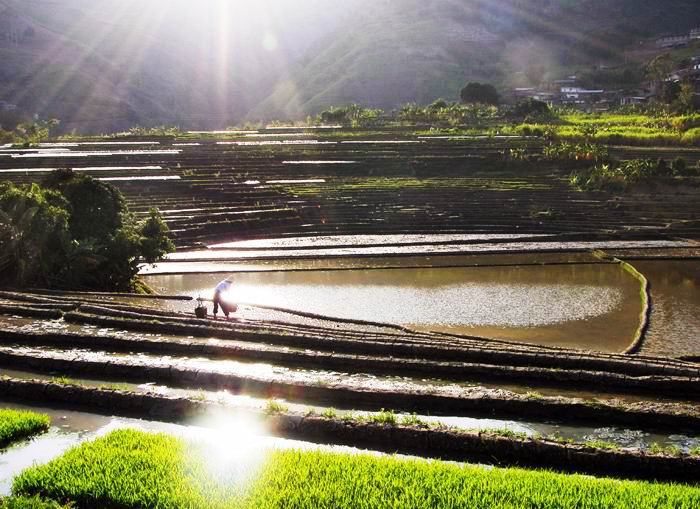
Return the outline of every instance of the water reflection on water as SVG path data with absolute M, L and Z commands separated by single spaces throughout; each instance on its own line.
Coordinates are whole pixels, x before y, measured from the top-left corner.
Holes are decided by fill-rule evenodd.
M 642 350 L 643 354 L 680 356 L 700 354 L 700 262 L 696 260 L 684 261 L 636 261 L 632 262 L 651 282 L 652 314 L 649 332 Z
M 233 297 L 237 302 L 280 307 L 338 317 L 400 324 L 422 329 L 610 351 L 622 351 L 629 346 L 638 326 L 641 309 L 638 283 L 616 265 L 569 265 L 538 267 L 433 268 L 429 269 L 332 271 L 235 274 Z M 211 296 L 211 289 L 225 276 L 213 274 L 192 274 L 187 275 L 147 277 L 148 283 L 162 293 Z

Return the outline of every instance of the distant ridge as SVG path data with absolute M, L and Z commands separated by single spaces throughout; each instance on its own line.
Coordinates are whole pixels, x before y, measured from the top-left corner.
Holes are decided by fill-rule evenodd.
M 0 0 L 0 100 L 17 105 L 23 114 L 62 118 L 64 131 L 105 132 L 141 125 L 176 124 L 189 129 L 217 129 L 249 120 L 294 119 L 321 111 L 331 105 L 354 102 L 389 109 L 406 102 L 427 103 L 440 96 L 453 99 L 467 80 L 491 81 L 500 86 L 526 86 L 545 75 L 565 72 L 573 66 L 615 61 L 617 51 L 640 39 L 658 34 L 681 33 L 700 25 L 700 3 L 695 0 L 507 0 L 345 0 L 341 2 L 307 0 L 307 9 L 280 7 L 282 0 L 268 11 L 264 20 L 248 20 L 240 11 L 227 14 L 233 25 L 221 24 L 222 15 L 206 3 L 189 0 L 159 0 L 148 2 L 129 0 Z M 262 42 L 267 32 L 275 35 L 275 51 L 266 50 Z

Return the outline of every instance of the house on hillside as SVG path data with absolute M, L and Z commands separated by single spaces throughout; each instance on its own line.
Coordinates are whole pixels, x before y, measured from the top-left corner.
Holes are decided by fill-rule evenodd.
M 672 36 L 660 38 L 655 41 L 655 45 L 659 48 L 667 49 L 687 46 L 691 39 L 690 35 L 679 35 L 677 36 Z
M 569 105 L 581 105 L 590 104 L 601 101 L 606 90 L 600 89 L 591 90 L 578 87 L 561 87 L 561 98 L 562 104 Z
M 700 39 L 700 27 L 692 30 L 691 29 L 690 35 L 690 39 L 697 40 L 695 39 Z

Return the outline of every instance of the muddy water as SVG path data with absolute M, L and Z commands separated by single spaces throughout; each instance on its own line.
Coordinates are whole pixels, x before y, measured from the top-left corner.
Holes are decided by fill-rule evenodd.
M 566 265 L 562 266 L 541 266 L 328 271 L 236 274 L 233 278 L 235 285 L 231 297 L 236 302 L 279 307 L 337 317 L 399 324 L 422 330 L 432 330 L 619 353 L 629 346 L 638 326 L 641 307 L 638 282 L 615 265 Z M 223 276 L 215 274 L 190 274 L 171 276 L 149 276 L 146 281 L 161 293 L 211 296 L 211 290 Z
M 642 354 L 679 356 L 700 354 L 700 260 L 688 260 L 686 261 L 631 261 L 633 265 L 648 278 L 651 284 L 652 306 L 652 314 L 649 332 L 642 350 Z

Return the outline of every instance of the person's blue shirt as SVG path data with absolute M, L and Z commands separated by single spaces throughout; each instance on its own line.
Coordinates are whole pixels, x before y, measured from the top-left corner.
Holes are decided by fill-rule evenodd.
M 227 280 L 223 280 L 225 281 L 222 281 L 217 285 L 215 289 L 215 293 L 224 293 L 229 290 L 233 283 Z

